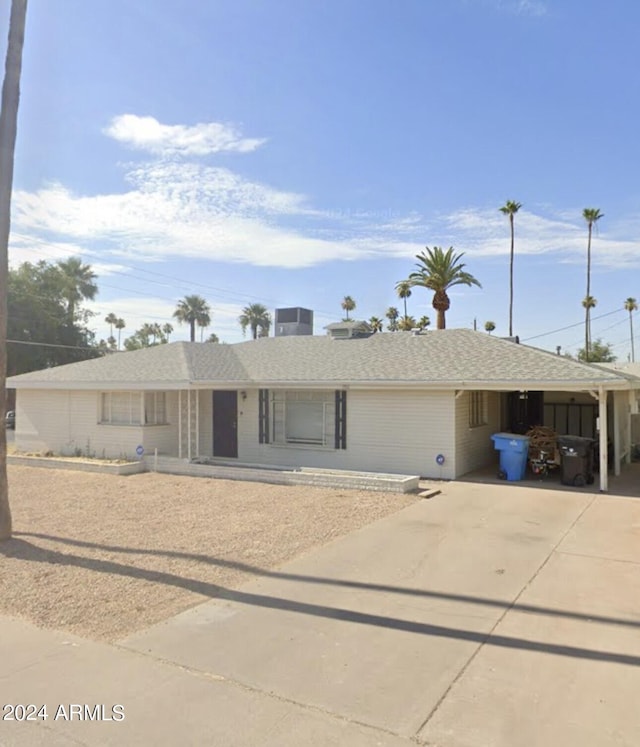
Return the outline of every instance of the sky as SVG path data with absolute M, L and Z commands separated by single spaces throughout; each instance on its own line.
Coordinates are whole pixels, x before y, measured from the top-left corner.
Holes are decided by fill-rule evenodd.
M 510 234 L 508 220 L 498 209 L 509 199 L 523 204 L 515 218 L 514 331 L 526 344 L 574 354 L 584 344 L 587 226 L 581 214 L 587 206 L 602 210 L 592 240 L 592 338 L 603 338 L 623 362 L 630 356 L 630 325 L 623 301 L 640 295 L 640 139 L 637 134 L 640 117 L 640 4 L 629 0 L 389 0 L 29 0 L 14 178 L 10 264 L 79 256 L 98 274 L 99 295 L 88 306 L 96 313 L 89 325 L 100 339 L 110 333 L 103 317 L 112 312 L 126 321 L 125 337 L 145 322 L 170 323 L 178 300 L 191 293 L 202 295 L 212 307 L 211 331 L 228 344 L 243 340 L 238 317 L 245 305 L 262 302 L 269 310 L 297 305 L 314 310 L 316 335 L 343 316 L 341 301 L 348 294 L 356 301 L 355 318 L 383 317 L 388 306 L 403 307 L 394 286 L 416 268 L 416 254 L 434 246 L 453 247 L 483 288 L 453 287 L 446 326 L 484 329 L 486 320 L 496 323 L 495 336 L 508 335 Z M 415 287 L 408 301 L 408 314 L 437 321 L 429 290 Z M 10 0 L 0 0 L 0 29 L 8 27 Z M 188 328 L 175 325 L 171 340 L 188 339 Z M 640 357 L 640 321 L 633 325 Z

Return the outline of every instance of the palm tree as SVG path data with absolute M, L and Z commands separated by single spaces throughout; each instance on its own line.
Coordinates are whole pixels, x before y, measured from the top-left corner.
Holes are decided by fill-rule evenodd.
M 83 300 L 93 300 L 99 288 L 94 282 L 97 276 L 88 264 L 84 264 L 79 257 L 71 257 L 66 260 L 59 260 L 56 264 L 61 277 L 62 288 L 61 293 L 67 302 L 67 313 L 71 323 L 75 320 L 77 304 Z
M 509 307 L 509 337 L 513 336 L 512 322 L 513 310 L 513 274 L 514 252 L 514 216 L 523 205 L 515 201 L 509 200 L 500 209 L 501 212 L 509 217 L 511 238 L 510 253 L 510 284 Z
M 190 328 L 190 338 L 191 342 L 195 342 L 195 326 L 205 327 L 209 325 L 211 320 L 211 310 L 209 304 L 200 295 L 189 295 L 179 301 L 173 315 L 179 324 L 189 324 Z
M 159 323 L 154 323 L 150 325 L 150 332 L 153 339 L 151 343 L 155 345 L 158 337 L 162 339 L 163 337 L 162 328 Z
M 167 343 L 169 342 L 169 338 L 172 333 L 174 330 L 173 326 L 169 323 L 165 323 L 162 327 L 162 332 L 165 337 Z
M 396 289 L 398 297 L 403 300 L 404 304 L 404 318 L 407 319 L 407 299 L 412 295 L 411 286 L 408 280 L 404 280 L 396 283 L 395 289 Z
M 354 310 L 356 307 L 356 303 L 351 296 L 346 295 L 341 303 L 341 307 L 346 313 L 346 320 L 349 321 L 349 312 Z
M 428 316 L 424 315 L 418 320 L 417 325 L 420 330 L 423 330 L 430 326 L 430 319 Z
M 112 312 L 106 316 L 104 321 L 108 324 L 110 325 L 110 337 L 113 338 L 113 327 L 116 323 L 118 319 L 116 315 Z
M 496 326 L 496 324 L 492 321 L 487 321 L 484 326 L 485 330 L 486 331 L 490 334 L 495 330 Z
M 373 332 L 373 333 L 382 332 L 383 328 L 383 323 L 381 319 L 375 316 L 371 316 L 368 322 Z
M 399 312 L 397 308 L 393 307 L 389 307 L 385 314 L 386 318 L 389 320 L 388 329 L 393 332 L 398 330 L 398 324 Z
M 398 323 L 399 330 L 404 331 L 410 331 L 417 327 L 416 320 L 412 317 L 408 316 L 404 316 Z
M 138 332 L 141 339 L 145 347 L 155 344 L 155 332 L 154 325 L 150 323 L 144 323 L 141 327 Z M 150 340 L 153 336 L 153 341 Z
M 419 286 L 434 291 L 434 296 L 432 302 L 433 307 L 437 312 L 437 330 L 445 329 L 446 325 L 445 313 L 450 307 L 450 300 L 446 291 L 451 287 L 458 285 L 476 286 L 482 287 L 478 280 L 469 273 L 464 270 L 465 264 L 460 261 L 465 253 L 455 254 L 452 246 L 445 252 L 442 248 L 435 246 L 432 250 L 426 247 L 426 252 L 416 255 L 418 271 L 411 273 L 408 279 L 412 287 Z
M 243 335 L 245 335 L 247 327 L 251 329 L 252 339 L 257 340 L 258 336 L 263 337 L 267 336 L 271 325 L 271 316 L 266 307 L 259 303 L 254 303 L 244 308 L 238 320 L 242 328 Z
M 587 264 L 587 279 L 585 299 L 591 298 L 590 284 L 591 264 L 591 242 L 593 225 L 604 216 L 598 208 L 585 208 L 582 214 L 588 226 Z M 585 360 L 589 363 L 589 350 L 591 333 L 590 326 L 590 305 L 585 305 Z
M 5 69 L 0 116 L 0 419 L 4 424 L 6 407 L 6 388 L 7 290 L 8 266 L 8 245 L 10 229 L 10 218 L 19 95 L 27 0 L 12 0 Z M 0 541 L 10 539 L 12 534 L 12 518 L 10 509 L 6 465 L 6 434 L 4 426 L 0 429 Z
M 122 318 L 118 318 L 114 323 L 115 328 L 118 330 L 118 339 L 117 343 L 118 347 L 118 351 L 120 349 L 121 339 L 121 332 L 126 326 L 125 322 Z
M 631 352 L 631 361 L 635 362 L 634 340 L 633 329 L 632 312 L 638 309 L 636 298 L 630 297 L 625 300 L 624 307 L 629 313 L 630 332 Z

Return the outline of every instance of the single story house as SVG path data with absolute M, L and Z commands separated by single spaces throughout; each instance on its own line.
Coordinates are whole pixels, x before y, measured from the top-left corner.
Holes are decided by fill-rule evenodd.
M 19 450 L 68 454 L 84 452 L 107 457 L 135 457 L 136 451 L 190 460 L 208 458 L 228 463 L 400 473 L 450 480 L 498 461 L 490 435 L 501 431 L 524 432 L 530 425 L 551 424 L 557 432 L 598 438 L 601 490 L 607 490 L 607 461 L 618 473 L 621 463 L 631 459 L 631 417 L 636 411 L 640 378 L 625 372 L 586 364 L 514 342 L 466 329 L 366 334 L 354 323 L 333 325 L 326 336 L 289 336 L 264 338 L 233 344 L 176 342 L 135 351 L 111 353 L 104 357 L 11 377 L 6 386 L 16 389 L 16 445 Z

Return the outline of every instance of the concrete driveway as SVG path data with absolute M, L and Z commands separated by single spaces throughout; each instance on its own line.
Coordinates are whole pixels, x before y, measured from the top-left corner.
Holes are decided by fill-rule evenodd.
M 36 699 L 123 703 L 128 717 L 121 723 L 47 723 L 38 731 L 25 723 L 0 729 L 0 745 L 34 744 L 34 734 L 47 735 L 42 744 L 80 744 L 349 745 L 407 745 L 413 743 L 458 747 L 576 746 L 637 745 L 640 739 L 640 499 L 497 484 L 450 483 L 437 498 L 421 502 L 305 556 L 239 590 L 230 592 L 111 647 L 35 630 L 10 620 L 0 621 L 0 695 Z M 47 679 L 62 670 L 65 678 Z

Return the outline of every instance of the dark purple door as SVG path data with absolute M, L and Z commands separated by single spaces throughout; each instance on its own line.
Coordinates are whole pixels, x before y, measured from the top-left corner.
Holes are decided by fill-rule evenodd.
M 237 431 L 237 391 L 213 391 L 213 455 L 217 457 L 228 457 L 237 458 L 238 454 Z

